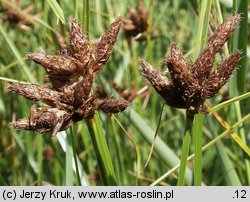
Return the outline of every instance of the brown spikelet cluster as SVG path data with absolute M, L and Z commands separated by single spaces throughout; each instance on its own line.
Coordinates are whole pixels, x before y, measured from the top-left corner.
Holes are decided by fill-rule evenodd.
M 202 112 L 205 100 L 214 96 L 227 81 L 234 70 L 238 61 L 240 60 L 240 50 L 232 54 L 226 59 L 214 70 L 212 70 L 215 59 L 215 56 L 232 34 L 239 24 L 240 19 L 240 15 L 236 14 L 221 24 L 215 32 L 210 37 L 206 46 L 193 64 L 189 64 L 182 52 L 177 47 L 176 43 L 172 43 L 170 47 L 170 56 L 163 62 L 167 65 L 171 78 L 170 80 L 144 60 L 140 61 L 142 75 L 147 78 L 155 89 L 165 100 L 167 105 L 174 107 L 187 109 L 187 113 L 191 118 L 197 113 Z
M 130 88 L 123 87 L 119 86 L 116 82 L 112 82 L 112 86 L 120 95 L 122 97 L 129 102 L 132 102 L 136 97 L 135 85 L 131 85 Z
M 144 37 L 140 35 L 147 30 L 148 24 L 147 20 L 148 16 L 147 17 L 147 12 L 144 5 L 141 0 L 138 0 L 137 9 L 132 7 L 130 7 L 128 8 L 130 15 L 130 19 L 124 18 L 122 19 L 124 32 L 125 32 L 125 36 L 128 38 L 134 37 L 138 40 L 139 40 Z
M 1 3 L 3 4 L 3 8 L 6 12 L 5 18 L 3 18 L 3 22 L 8 22 L 16 24 L 17 27 L 27 30 L 28 28 L 28 26 L 30 26 L 34 24 L 34 17 L 40 17 L 41 15 L 40 13 L 33 16 L 32 17 L 32 12 L 35 6 L 36 5 L 32 4 L 24 8 L 24 7 L 21 1 L 19 0 L 5 0 Z
M 136 86 L 133 84 L 129 86 L 128 87 L 125 83 L 125 86 L 122 86 L 117 83 L 113 81 L 111 84 L 111 85 L 113 88 L 122 98 L 130 103 L 137 97 L 144 99 L 148 97 L 150 93 L 149 90 L 150 90 L 149 88 L 141 90 L 137 92 L 136 90 Z M 107 96 L 107 94 L 103 87 L 99 86 L 96 87 L 96 92 L 98 96 L 98 97 L 102 98 L 106 98 Z
M 122 99 L 116 99 L 100 98 L 92 91 L 92 87 L 96 74 L 101 70 L 108 60 L 110 56 L 120 28 L 121 21 L 118 17 L 115 22 L 112 23 L 107 31 L 91 49 L 91 47 L 79 23 L 72 18 L 69 23 L 69 30 L 70 46 L 62 48 L 57 55 L 50 55 L 40 48 L 39 52 L 27 54 L 28 58 L 43 66 L 46 72 L 52 87 L 50 88 L 33 84 L 21 84 L 13 83 L 9 85 L 9 90 L 13 91 L 32 101 L 39 101 L 47 105 L 38 108 L 34 105 L 31 107 L 29 116 L 11 124 L 17 129 L 22 129 L 40 132 L 45 132 L 52 131 L 53 136 L 58 132 L 66 129 L 76 122 L 85 119 L 90 119 L 94 116 L 95 110 L 101 110 L 108 114 L 117 113 L 123 111 L 128 107 L 129 103 Z

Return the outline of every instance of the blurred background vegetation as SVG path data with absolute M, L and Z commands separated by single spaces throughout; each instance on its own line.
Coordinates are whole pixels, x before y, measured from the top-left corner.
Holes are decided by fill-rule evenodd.
M 243 15 L 240 29 L 218 55 L 216 65 L 231 52 L 241 48 L 243 55 L 239 67 L 230 81 L 213 99 L 209 100 L 209 105 L 214 106 L 228 99 L 241 95 L 249 97 L 250 85 L 250 73 L 247 50 L 250 46 L 248 25 L 250 17 L 247 0 L 208 0 L 204 1 L 194 0 L 142 0 L 148 13 L 148 30 L 144 32 L 145 40 L 141 41 L 126 38 L 121 30 L 109 61 L 97 78 L 96 87 L 102 86 L 109 96 L 118 97 L 119 93 L 112 87 L 112 82 L 129 91 L 137 94 L 129 109 L 115 116 L 107 116 L 100 112 L 101 127 L 107 143 L 112 162 L 117 185 L 147 185 L 151 184 L 168 185 L 176 185 L 178 173 L 177 169 L 181 155 L 182 142 L 185 123 L 185 111 L 165 106 L 160 117 L 163 101 L 140 74 L 138 60 L 143 58 L 163 71 L 167 68 L 161 65 L 162 60 L 167 54 L 168 47 L 174 40 L 190 61 L 194 60 L 205 41 L 207 34 L 211 34 L 222 21 L 237 11 Z M 129 18 L 128 6 L 136 7 L 138 2 L 131 0 L 92 0 L 57 0 L 59 7 L 56 7 L 55 1 L 23 0 L 0 0 L 0 185 L 78 185 L 103 185 L 96 157 L 85 121 L 77 123 L 69 130 L 60 133 L 55 137 L 51 138 L 50 134 L 41 134 L 25 131 L 15 131 L 10 125 L 10 121 L 28 116 L 30 107 L 33 103 L 16 94 L 7 91 L 6 84 L 10 81 L 28 82 L 42 84 L 44 83 L 45 70 L 33 62 L 26 60 L 25 54 L 35 51 L 42 46 L 48 53 L 53 54 L 60 48 L 60 40 L 67 43 L 67 18 L 73 16 L 79 20 L 83 26 L 89 33 L 89 38 L 93 43 L 104 32 L 117 16 L 123 16 Z M 250 143 L 250 98 L 239 101 L 219 109 L 217 116 L 211 113 L 205 115 L 202 127 L 203 134 L 202 145 L 208 144 L 202 158 L 202 182 L 207 185 L 250 185 L 249 147 Z M 184 184 L 193 185 L 193 159 L 189 160 Z M 144 169 L 156 129 L 161 118 L 159 129 L 152 156 L 146 168 Z M 74 146 L 77 156 L 79 175 L 81 182 L 77 181 L 72 145 Z M 12 17 L 9 9 L 16 9 L 23 18 L 18 20 Z M 190 156 L 194 151 L 194 145 L 191 141 Z M 230 128 L 236 123 L 240 123 L 234 128 Z M 73 142 L 69 135 L 74 135 Z M 165 174 L 164 178 L 156 180 Z M 199 36 L 203 37 L 199 43 Z

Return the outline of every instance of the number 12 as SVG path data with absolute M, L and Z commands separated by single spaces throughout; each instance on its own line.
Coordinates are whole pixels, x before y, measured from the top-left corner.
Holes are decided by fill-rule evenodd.
M 246 190 L 240 190 L 242 191 L 237 190 L 235 191 L 236 195 L 236 198 L 246 198 Z

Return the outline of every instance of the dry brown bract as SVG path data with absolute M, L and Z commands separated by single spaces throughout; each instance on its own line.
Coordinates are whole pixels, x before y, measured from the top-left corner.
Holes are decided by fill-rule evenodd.
M 52 89 L 34 84 L 21 84 L 13 83 L 9 85 L 9 89 L 16 92 L 28 99 L 34 101 L 41 101 L 47 105 L 37 109 L 34 104 L 30 110 L 30 114 L 28 117 L 12 123 L 15 128 L 35 131 L 40 132 L 45 132 L 52 131 L 53 136 L 59 131 L 66 129 L 76 122 L 85 119 L 92 119 L 96 110 L 101 110 L 108 114 L 117 113 L 124 110 L 128 107 L 129 103 L 122 99 L 116 99 L 100 98 L 92 93 L 92 85 L 96 74 L 101 70 L 108 60 L 110 56 L 120 28 L 121 21 L 118 17 L 117 20 L 111 24 L 108 30 L 98 41 L 92 49 L 79 23 L 75 20 L 71 19 L 69 25 L 70 46 L 63 49 L 56 55 L 48 55 L 45 51 L 41 49 L 36 53 L 31 53 L 27 55 L 28 58 L 43 66 L 47 73 L 49 79 L 52 85 Z
M 227 81 L 234 70 L 238 61 L 240 60 L 240 50 L 232 54 L 217 67 L 213 72 L 212 69 L 216 54 L 226 42 L 237 27 L 240 20 L 240 15 L 236 14 L 221 24 L 213 35 L 209 38 L 208 43 L 196 60 L 192 65 L 188 63 L 183 54 L 177 47 L 175 43 L 172 43 L 170 47 L 170 56 L 163 62 L 166 64 L 171 76 L 171 80 L 167 79 L 162 73 L 157 70 L 144 60 L 140 61 L 142 75 L 148 79 L 155 89 L 165 100 L 167 105 L 174 107 L 187 109 L 187 114 L 191 117 L 198 113 L 202 112 L 205 100 L 214 96 Z
M 138 0 L 138 2 L 137 11 L 135 8 L 131 7 L 129 7 L 130 19 L 124 18 L 122 19 L 124 32 L 125 32 L 125 36 L 129 38 L 134 37 L 136 37 L 139 41 L 141 37 L 143 38 L 144 37 L 140 35 L 146 31 L 148 26 L 147 17 L 147 12 L 141 0 Z

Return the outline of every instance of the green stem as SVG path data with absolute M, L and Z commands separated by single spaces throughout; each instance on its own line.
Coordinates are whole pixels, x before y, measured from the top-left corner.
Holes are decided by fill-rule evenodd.
M 75 18 L 78 19 L 78 0 L 74 0 L 74 6 Z
M 37 140 L 38 144 L 38 151 L 37 155 L 38 159 L 38 181 L 37 185 L 40 186 L 42 186 L 42 182 L 43 166 L 43 139 L 42 135 L 39 135 Z
M 89 37 L 89 26 L 90 16 L 89 18 L 90 14 L 90 11 L 89 0 L 83 0 L 83 13 L 84 25 L 84 29 L 87 36 L 88 39 Z
M 195 48 L 194 53 L 193 51 L 193 56 L 196 57 L 198 56 L 201 49 L 205 46 L 207 40 L 208 24 L 209 26 L 210 13 L 212 4 L 212 0 L 204 0 L 206 1 L 201 1 L 201 4 L 199 14 L 199 19 L 197 29 L 197 35 L 194 46 Z
M 190 145 L 191 138 L 191 134 L 193 123 L 193 117 L 186 115 L 186 125 L 185 130 L 182 148 L 182 151 L 180 163 L 180 169 L 177 184 L 177 186 L 183 186 L 184 184 L 185 173 L 186 171 L 187 161 Z
M 98 113 L 97 112 L 94 118 L 86 121 L 89 132 L 91 139 L 93 147 L 98 164 L 100 172 L 103 182 L 104 185 L 114 186 L 117 185 L 116 177 L 115 174 L 112 163 L 110 154 L 109 152 L 107 143 L 104 135 L 103 132 L 100 120 Z
M 194 142 L 195 148 L 194 155 L 195 153 L 194 162 L 194 185 L 197 186 L 201 186 L 202 180 L 202 133 L 203 119 L 204 115 L 202 114 L 197 114 L 196 116 L 195 114 L 194 127 Z
M 72 142 L 70 136 L 67 136 L 66 143 L 66 152 L 65 169 L 65 185 L 68 186 L 73 186 L 73 176 L 72 161 L 73 157 Z
M 216 10 L 217 12 L 218 20 L 217 20 L 219 24 L 222 24 L 223 22 L 223 18 L 220 4 L 220 0 L 216 0 L 215 3 Z M 225 55 L 228 56 L 229 56 L 229 52 L 228 45 L 227 42 L 224 46 Z
M 73 126 L 71 127 L 70 128 L 70 134 L 72 143 L 72 147 L 74 159 L 76 169 L 77 181 L 78 184 L 76 185 L 81 186 L 81 183 L 79 171 L 77 158 L 76 151 L 76 146 L 75 148 L 76 141 L 73 130 Z
M 141 134 L 143 138 L 147 141 L 149 145 L 152 145 L 155 133 L 149 126 L 135 110 L 131 107 L 129 111 L 126 111 L 123 113 L 127 114 L 130 120 L 131 125 L 135 127 L 135 129 L 139 131 L 139 134 Z M 177 165 L 180 161 L 175 152 L 169 148 L 167 144 L 159 137 L 157 137 L 155 141 L 154 151 L 168 167 L 173 167 Z M 185 182 L 188 184 L 192 184 L 192 174 L 191 170 L 187 167 L 185 178 Z
M 208 143 L 202 147 L 202 152 L 206 150 L 212 146 L 220 140 L 221 140 L 231 133 L 234 130 L 245 122 L 249 120 L 250 118 L 250 114 L 248 114 L 239 121 L 229 128 L 227 129 L 222 133 L 213 139 Z M 180 164 L 179 164 L 175 166 L 174 167 L 159 178 L 150 185 L 150 186 L 154 186 L 158 184 L 169 176 L 176 171 L 180 166 Z M 193 154 L 188 157 L 188 161 L 192 160 L 194 158 L 194 154 Z
M 248 157 L 244 157 L 245 168 L 246 172 L 246 177 L 248 185 L 250 185 L 250 162 Z M 235 105 L 236 110 L 236 114 L 237 120 L 241 120 L 242 119 L 241 108 L 239 102 L 236 102 Z M 245 131 L 243 125 L 244 124 L 241 124 L 239 129 L 239 133 L 242 140 L 245 145 L 246 143 L 246 138 Z
M 232 47 L 232 51 L 241 50 L 241 58 L 238 64 L 240 68 L 237 71 L 237 79 L 235 83 L 237 87 L 236 94 L 241 93 L 241 94 L 245 92 L 246 80 L 247 57 L 247 53 L 248 31 L 248 1 L 246 0 L 234 0 L 233 3 L 233 7 L 235 12 L 240 13 L 242 18 L 240 22 L 239 29 L 235 31 L 234 35 L 233 36 Z M 250 163 L 248 158 L 244 157 L 245 166 L 246 172 L 246 176 L 248 185 L 250 185 Z M 241 119 L 242 115 L 241 111 L 244 111 L 244 109 L 241 109 L 241 105 L 237 102 L 235 104 L 236 114 L 237 120 Z M 240 136 L 244 143 L 246 143 L 246 138 L 245 131 L 243 127 L 242 126 L 239 130 Z
M 240 50 L 242 51 L 241 56 L 241 58 L 238 64 L 240 67 L 237 71 L 237 88 L 240 93 L 244 93 L 245 91 L 246 77 L 247 57 L 247 52 L 248 32 L 248 1 L 246 0 L 234 0 L 233 3 L 234 11 L 241 14 L 241 18 L 240 24 L 238 30 L 236 30 L 233 36 L 233 48 L 232 46 L 233 51 Z

